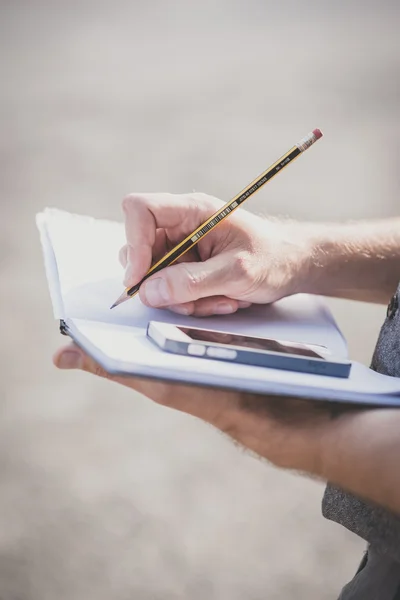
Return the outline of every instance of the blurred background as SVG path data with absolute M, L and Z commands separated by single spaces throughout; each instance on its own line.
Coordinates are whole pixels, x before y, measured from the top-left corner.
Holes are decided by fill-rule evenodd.
M 0 0 L 0 157 L 1 247 L 0 580 L 0 600 L 153 600 L 202 599 L 234 600 L 333 599 L 358 566 L 364 542 L 319 515 L 323 484 L 279 471 L 245 453 L 208 426 L 189 417 L 154 405 L 129 391 L 82 374 L 56 372 L 50 356 L 62 342 L 51 310 L 34 216 L 46 206 L 121 220 L 120 200 L 130 191 L 206 192 L 228 200 L 310 130 L 319 126 L 326 136 L 311 152 L 253 198 L 247 207 L 258 212 L 319 221 L 383 217 L 399 214 L 400 67 L 399 4 L 395 1 L 370 1 L 238 0 L 191 1 Z M 348 340 L 352 358 L 368 363 L 386 308 L 341 301 L 329 302 Z

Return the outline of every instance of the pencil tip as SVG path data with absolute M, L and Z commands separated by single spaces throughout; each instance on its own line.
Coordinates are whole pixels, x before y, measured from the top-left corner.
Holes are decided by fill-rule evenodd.
M 131 296 L 126 293 L 126 291 L 124 291 L 118 299 L 114 302 L 110 308 L 110 310 L 121 304 L 126 301 L 130 299 Z

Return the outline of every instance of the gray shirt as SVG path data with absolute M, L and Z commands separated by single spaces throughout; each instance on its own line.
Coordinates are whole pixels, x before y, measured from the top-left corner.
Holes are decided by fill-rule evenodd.
M 322 504 L 323 516 L 341 524 L 368 542 L 368 549 L 353 580 L 343 589 L 339 600 L 400 600 L 400 517 L 360 499 L 335 487 L 327 485 Z M 372 369 L 390 376 L 400 377 L 400 311 L 399 306 L 400 284 L 389 305 L 385 322 L 382 327 L 371 365 Z

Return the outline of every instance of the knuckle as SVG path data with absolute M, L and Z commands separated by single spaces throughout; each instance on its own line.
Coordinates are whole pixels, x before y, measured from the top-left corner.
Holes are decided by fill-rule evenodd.
M 168 275 L 165 279 L 166 291 L 166 296 L 170 302 L 176 305 L 180 303 L 180 295 L 179 291 L 182 287 L 180 284 L 179 279 L 174 276 L 170 277 Z
M 120 249 L 119 254 L 119 261 L 124 268 L 126 267 L 127 261 L 128 246 L 126 245 L 125 245 Z
M 102 368 L 98 365 L 96 364 L 94 367 L 94 374 L 101 377 L 104 377 L 104 372 Z
M 210 198 L 210 196 L 205 193 L 201 192 L 196 192 L 191 195 L 193 197 L 191 198 L 200 202 L 203 201 L 208 201 Z
M 122 201 L 122 208 L 124 213 L 128 213 L 131 209 L 132 205 L 134 202 L 134 197 L 131 193 L 130 195 L 127 195 Z
M 234 274 L 236 278 L 242 281 L 247 281 L 251 278 L 249 257 L 246 254 L 242 253 L 236 256 L 233 263 L 233 268 Z
M 180 273 L 180 277 L 179 277 L 181 285 L 185 288 L 186 293 L 192 297 L 198 295 L 197 293 L 202 282 L 203 278 L 199 273 L 196 274 L 191 271 L 184 262 L 179 267 Z
M 133 194 L 128 194 L 122 201 L 122 208 L 124 213 L 126 214 L 131 212 L 144 204 L 145 204 L 145 200 L 142 196 L 135 194 L 131 193 Z
M 191 197 L 195 205 L 200 208 L 209 210 L 210 212 L 214 211 L 224 204 L 221 200 L 202 192 L 197 192 L 193 194 L 192 193 Z
M 258 289 L 262 279 L 261 275 L 262 271 L 259 264 L 255 258 L 251 253 L 248 252 L 239 254 L 234 260 L 233 267 L 233 278 L 237 283 L 241 294 L 249 295 Z
M 197 299 L 198 295 L 198 280 L 186 265 L 186 263 L 181 263 L 173 267 L 167 269 L 164 278 L 170 305 L 178 305 L 187 303 Z
M 101 367 L 97 364 L 95 364 L 93 370 L 94 374 L 104 379 L 112 379 L 112 376 L 108 373 Z

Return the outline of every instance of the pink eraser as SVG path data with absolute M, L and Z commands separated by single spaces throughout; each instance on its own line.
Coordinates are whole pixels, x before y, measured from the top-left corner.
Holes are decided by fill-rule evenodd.
M 323 135 L 323 134 L 320 129 L 314 129 L 312 133 L 314 134 L 317 139 L 317 140 L 321 138 Z

